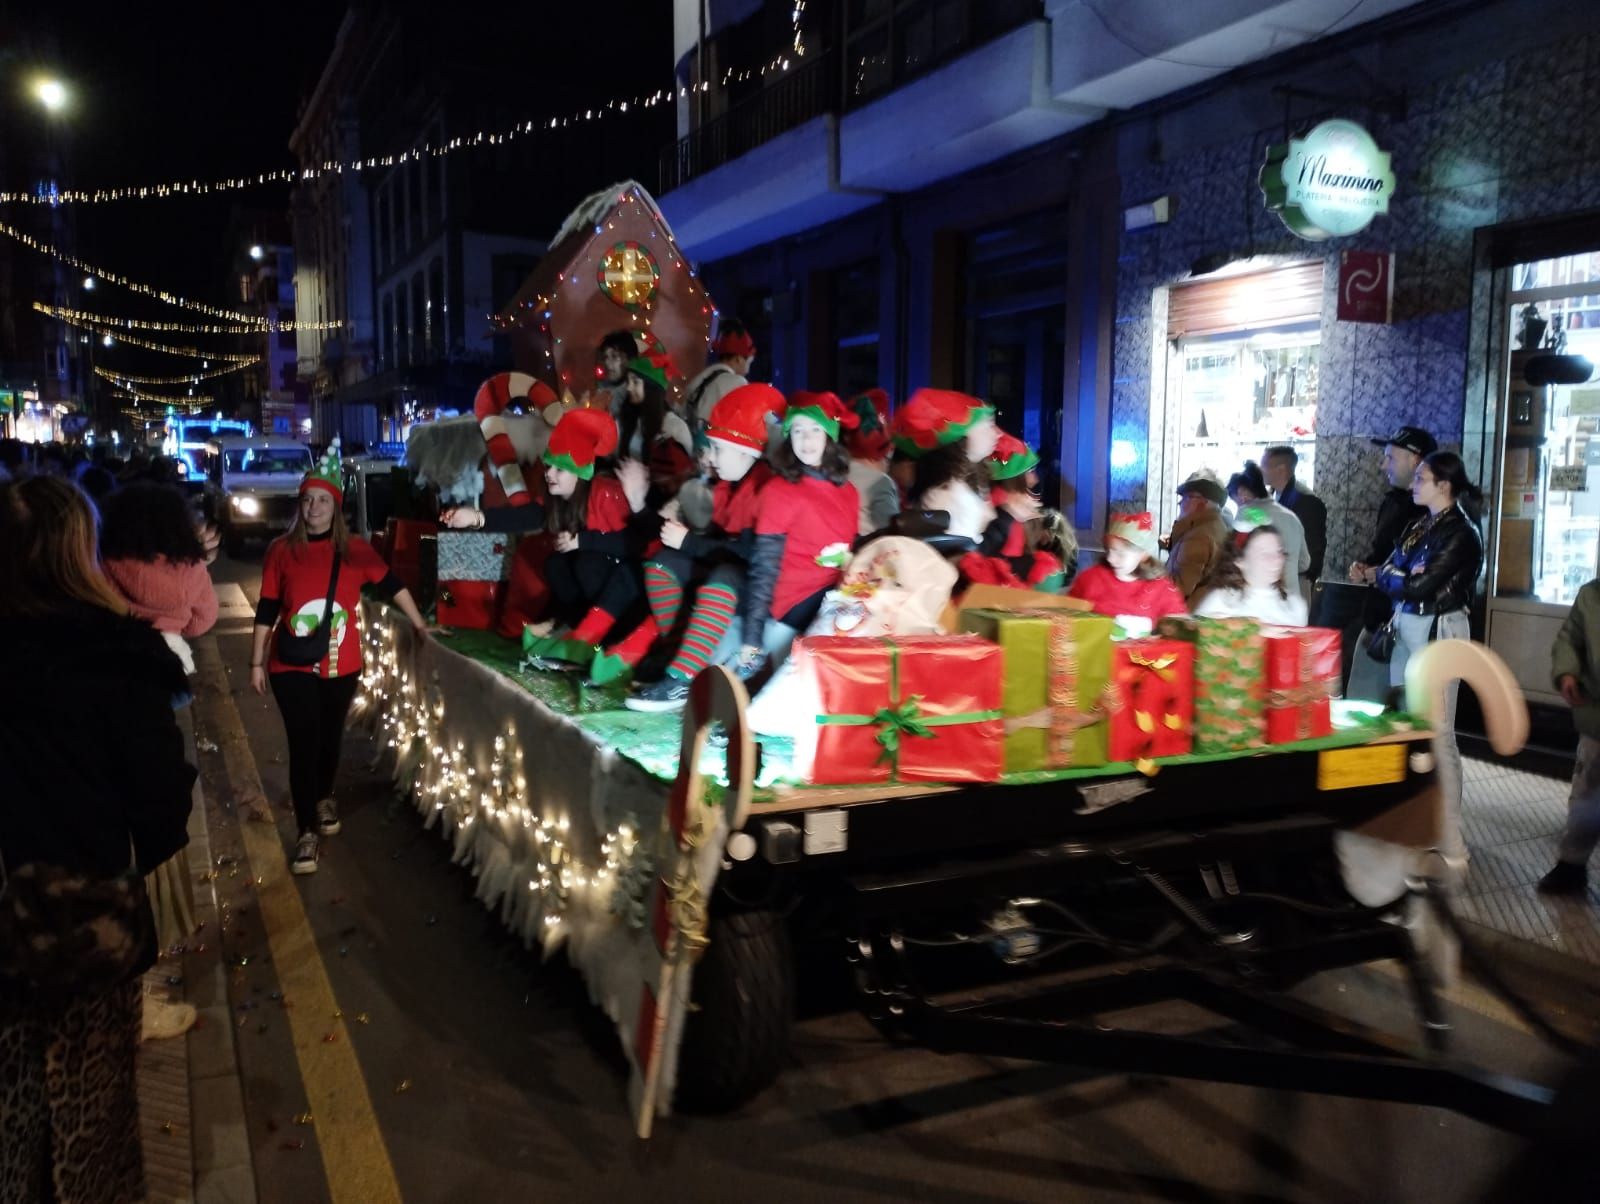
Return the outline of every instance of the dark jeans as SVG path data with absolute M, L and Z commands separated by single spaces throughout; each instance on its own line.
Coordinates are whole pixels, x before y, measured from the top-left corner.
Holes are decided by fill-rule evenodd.
M 281 672 L 270 674 L 271 687 L 283 719 L 288 744 L 290 788 L 298 827 L 302 834 L 316 829 L 316 803 L 331 794 L 340 756 L 347 715 L 360 680 L 357 673 L 327 679 L 310 672 Z

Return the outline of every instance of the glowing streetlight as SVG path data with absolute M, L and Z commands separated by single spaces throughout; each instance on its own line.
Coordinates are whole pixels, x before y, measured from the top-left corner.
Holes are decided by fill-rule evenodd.
M 92 291 L 95 287 L 95 279 L 91 276 L 86 276 L 83 281 L 82 286 L 86 291 Z
M 108 348 L 112 346 L 114 341 L 112 336 L 109 334 L 105 334 L 102 339 L 102 345 Z
M 53 112 L 61 109 L 65 104 L 67 95 L 65 87 L 60 81 L 53 79 L 43 79 L 36 84 L 35 93 L 38 99 L 46 109 Z
M 263 258 L 264 252 L 261 245 L 256 244 L 249 247 L 249 255 L 252 260 L 259 261 Z

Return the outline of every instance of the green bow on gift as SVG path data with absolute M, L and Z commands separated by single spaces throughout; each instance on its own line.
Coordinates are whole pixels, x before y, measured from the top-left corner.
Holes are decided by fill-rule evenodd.
M 892 781 L 898 778 L 903 736 L 932 738 L 935 728 L 1000 719 L 1002 713 L 998 710 L 971 711 L 945 715 L 926 714 L 921 707 L 921 694 L 900 700 L 899 662 L 900 649 L 891 639 L 881 638 L 890 654 L 889 705 L 869 714 L 818 715 L 817 724 L 825 726 L 876 726 L 880 729 L 874 738 L 883 747 L 876 763 L 889 762 Z

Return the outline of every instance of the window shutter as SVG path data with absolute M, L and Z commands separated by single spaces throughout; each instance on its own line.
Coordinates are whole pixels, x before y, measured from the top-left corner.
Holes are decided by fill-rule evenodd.
M 1215 280 L 1173 286 L 1169 292 L 1167 332 L 1169 339 L 1200 337 L 1278 326 L 1320 321 L 1323 304 L 1323 264 L 1320 260 Z

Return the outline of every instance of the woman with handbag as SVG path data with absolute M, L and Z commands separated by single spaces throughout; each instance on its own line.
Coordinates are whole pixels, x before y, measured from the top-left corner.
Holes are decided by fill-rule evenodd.
M 341 826 L 332 793 L 347 715 L 362 672 L 362 641 L 356 623 L 362 587 L 371 584 L 380 595 L 391 596 L 420 636 L 426 636 L 426 623 L 409 592 L 366 540 L 350 535 L 342 514 L 343 497 L 337 440 L 301 483 L 298 519 L 288 532 L 269 545 L 264 559 L 261 590 L 253 634 L 250 680 L 255 693 L 264 695 L 270 685 L 284 723 L 288 746 L 290 789 L 299 832 L 291 868 L 295 874 L 313 874 L 318 867 L 319 837 L 337 834 Z
M 1391 688 L 1402 687 L 1409 656 L 1436 639 L 1471 639 L 1469 611 L 1484 558 L 1477 524 L 1482 494 L 1468 478 L 1463 460 L 1453 452 L 1437 451 L 1424 458 L 1413 476 L 1412 496 L 1428 512 L 1405 529 L 1388 561 L 1377 571 L 1376 584 L 1396 605 L 1389 624 L 1374 634 L 1374 657 L 1380 660 L 1385 630 L 1392 644 L 1389 669 Z M 1442 755 L 1438 770 L 1443 809 L 1439 850 L 1450 869 L 1464 870 L 1468 856 L 1460 825 L 1462 771 L 1453 729 L 1458 685 L 1452 684 L 1447 691 L 1445 713 L 1440 718 Z
M 155 926 L 143 875 L 185 846 L 195 771 L 184 759 L 184 742 L 170 702 L 187 688 L 181 665 L 154 628 L 133 616 L 97 566 L 95 514 L 85 495 L 64 479 L 40 476 L 0 487 L 0 621 L 11 635 L 0 644 L 0 758 L 4 805 L 0 807 L 0 1200 L 112 1203 L 144 1199 L 135 1062 L 140 1030 L 141 975 L 156 958 Z

